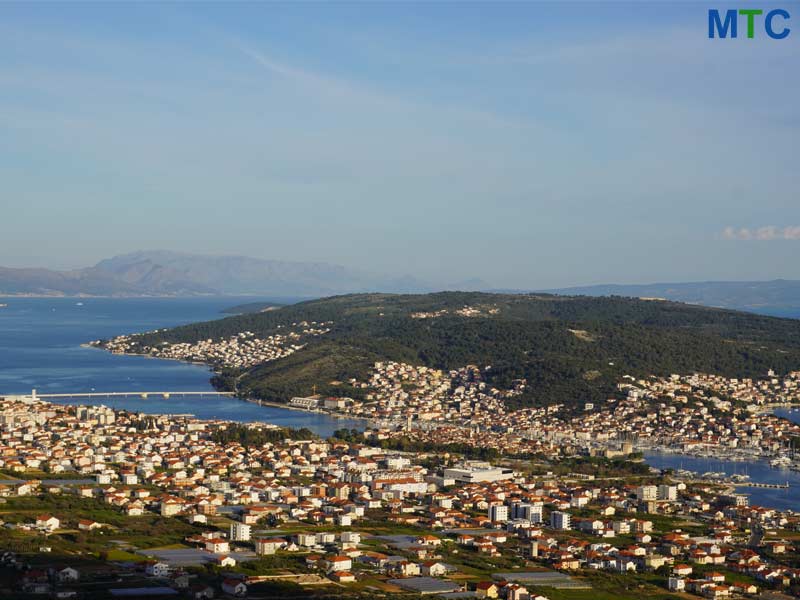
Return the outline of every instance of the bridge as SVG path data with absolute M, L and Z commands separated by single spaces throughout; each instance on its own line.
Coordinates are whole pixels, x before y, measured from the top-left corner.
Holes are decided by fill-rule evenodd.
M 208 391 L 152 391 L 108 392 L 80 392 L 49 394 L 38 394 L 35 389 L 29 397 L 32 399 L 41 399 L 45 400 L 52 399 L 87 398 L 135 397 L 146 399 L 151 396 L 159 396 L 165 399 L 175 396 L 225 396 L 232 397 L 236 395 L 232 392 Z

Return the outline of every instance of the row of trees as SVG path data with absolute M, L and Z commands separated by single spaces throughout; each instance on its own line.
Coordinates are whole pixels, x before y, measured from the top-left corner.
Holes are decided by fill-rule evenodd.
M 241 424 L 230 424 L 224 429 L 218 428 L 211 433 L 210 438 L 214 441 L 222 444 L 236 442 L 246 447 L 260 447 L 267 443 L 275 443 L 290 438 L 294 440 L 310 440 L 318 437 L 314 432 L 307 428 L 296 429 L 292 428 L 256 428 Z

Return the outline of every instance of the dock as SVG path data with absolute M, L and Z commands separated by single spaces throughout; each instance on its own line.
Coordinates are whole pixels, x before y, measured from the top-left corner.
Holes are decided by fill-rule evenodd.
M 783 484 L 779 484 L 750 482 L 744 482 L 738 483 L 738 482 L 733 485 L 736 487 L 769 488 L 767 489 L 789 489 L 790 485 L 787 481 Z

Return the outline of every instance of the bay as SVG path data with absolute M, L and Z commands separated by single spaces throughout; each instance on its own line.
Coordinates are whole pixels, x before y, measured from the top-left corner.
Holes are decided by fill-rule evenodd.
M 780 484 L 789 483 L 789 489 L 778 489 L 737 486 L 737 492 L 749 495 L 751 505 L 782 509 L 800 510 L 800 473 L 786 469 L 772 468 L 767 461 L 736 461 L 724 460 L 711 457 L 700 457 L 658 452 L 645 452 L 645 460 L 648 465 L 661 469 L 683 469 L 702 474 L 711 472 L 716 473 L 724 472 L 728 475 L 749 475 L 749 482 L 758 483 Z
M 0 298 L 0 325 L 0 394 L 29 394 L 34 387 L 39 394 L 56 393 L 175 391 L 212 391 L 210 371 L 204 366 L 137 356 L 120 356 L 82 345 L 91 340 L 226 317 L 221 311 L 234 305 L 265 299 L 248 297 L 158 298 L 14 298 Z M 288 427 L 307 427 L 325 437 L 340 427 L 363 427 L 362 421 L 335 418 L 328 415 L 254 404 L 236 399 L 220 397 L 173 397 L 166 399 L 158 397 L 104 398 L 54 400 L 63 404 L 101 404 L 115 408 L 154 414 L 191 414 L 204 419 L 222 419 L 243 422 L 260 421 Z

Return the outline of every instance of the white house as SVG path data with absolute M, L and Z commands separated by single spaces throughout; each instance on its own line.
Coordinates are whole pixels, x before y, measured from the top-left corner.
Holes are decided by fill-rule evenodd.
M 79 580 L 80 576 L 79 572 L 75 569 L 71 567 L 66 567 L 61 569 L 56 572 L 56 576 L 59 582 L 74 582 Z
M 429 561 L 422 564 L 422 571 L 423 575 L 434 577 L 438 577 L 443 576 L 447 574 L 448 570 L 445 564 L 437 561 Z
M 36 527 L 42 528 L 48 531 L 54 531 L 60 527 L 60 520 L 55 517 L 50 515 L 44 514 L 36 517 Z
M 286 540 L 279 538 L 261 538 L 256 540 L 255 547 L 257 555 L 271 555 L 286 545 Z
M 326 571 L 330 573 L 338 571 L 350 571 L 352 568 L 352 561 L 350 557 L 340 555 L 330 557 L 325 560 L 326 567 Z
M 247 593 L 247 585 L 242 581 L 231 579 L 225 579 L 222 584 L 222 589 L 223 593 L 239 597 L 244 597 Z
M 210 538 L 205 540 L 205 547 L 207 551 L 217 554 L 225 554 L 230 552 L 230 546 L 228 541 L 224 539 L 220 538 Z
M 170 568 L 168 564 L 163 562 L 154 562 L 147 565 L 145 570 L 146 574 L 151 576 L 158 577 L 164 577 L 168 575 Z
M 670 576 L 668 579 L 668 589 L 671 591 L 685 591 L 685 581 L 682 577 Z
M 102 528 L 104 526 L 100 523 L 96 522 L 92 520 L 82 520 L 84 519 L 78 521 L 78 530 L 89 531 L 96 529 Z

